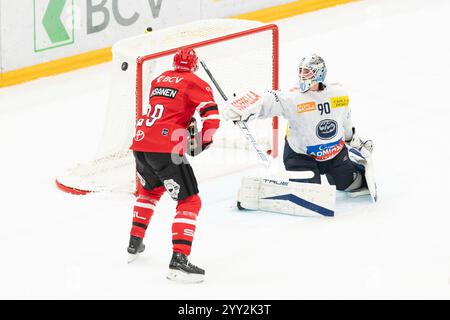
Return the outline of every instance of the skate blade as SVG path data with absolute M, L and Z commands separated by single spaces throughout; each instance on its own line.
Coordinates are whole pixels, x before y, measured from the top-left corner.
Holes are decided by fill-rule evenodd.
M 132 254 L 128 253 L 128 257 L 127 262 L 129 264 L 133 262 L 138 259 L 139 255 L 139 253 L 135 254 Z
M 204 281 L 204 275 L 196 274 L 189 274 L 185 272 L 178 270 L 169 270 L 169 272 L 166 278 L 170 280 L 182 283 L 200 283 Z

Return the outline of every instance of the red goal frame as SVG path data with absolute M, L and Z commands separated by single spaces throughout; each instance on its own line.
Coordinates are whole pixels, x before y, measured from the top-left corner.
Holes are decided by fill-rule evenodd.
M 207 40 L 189 44 L 189 47 L 196 48 L 202 47 L 213 44 L 258 33 L 271 31 L 272 33 L 273 66 L 272 81 L 272 90 L 279 90 L 279 31 L 277 25 L 273 24 L 269 24 L 263 26 L 254 28 Z M 174 54 L 181 48 L 186 46 L 182 46 L 171 49 L 136 58 L 137 67 L 136 76 L 136 119 L 142 116 L 143 90 L 143 65 L 146 61 Z M 267 151 L 274 159 L 279 155 L 278 137 L 278 117 L 273 117 L 272 122 L 272 150 Z
M 263 26 L 254 28 L 207 40 L 189 44 L 190 47 L 197 48 L 221 42 L 262 32 L 272 32 L 272 62 L 273 67 L 272 78 L 272 90 L 279 90 L 279 32 L 278 27 L 274 24 L 269 24 Z M 137 65 L 136 74 L 136 119 L 142 116 L 143 90 L 143 65 L 146 61 L 174 54 L 178 50 L 184 46 L 174 48 L 145 56 L 138 57 L 136 60 Z M 279 155 L 278 136 L 278 117 L 273 117 L 272 122 L 272 150 L 268 150 L 268 153 L 275 158 Z M 72 187 L 67 186 L 61 183 L 56 179 L 56 184 L 58 188 L 65 192 L 77 195 L 85 195 L 93 191 L 82 190 Z

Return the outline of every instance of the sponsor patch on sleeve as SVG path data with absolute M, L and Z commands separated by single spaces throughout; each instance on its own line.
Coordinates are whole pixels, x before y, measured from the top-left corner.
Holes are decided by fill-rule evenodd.
M 300 104 L 297 105 L 297 111 L 298 113 L 302 113 L 311 111 L 315 111 L 316 109 L 316 102 L 312 101 L 313 102 L 309 102 Z
M 330 98 L 331 104 L 331 108 L 336 108 L 347 107 L 349 104 L 349 97 L 347 96 L 337 96 L 339 97 L 334 97 Z

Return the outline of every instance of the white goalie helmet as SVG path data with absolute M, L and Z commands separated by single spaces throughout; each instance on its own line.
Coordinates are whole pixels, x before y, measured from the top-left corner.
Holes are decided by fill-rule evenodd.
M 303 57 L 300 62 L 298 72 L 299 72 L 299 76 L 300 92 L 307 92 L 314 84 L 319 83 L 323 83 L 325 79 L 327 73 L 327 69 L 324 60 L 319 56 L 315 54 L 307 57 Z

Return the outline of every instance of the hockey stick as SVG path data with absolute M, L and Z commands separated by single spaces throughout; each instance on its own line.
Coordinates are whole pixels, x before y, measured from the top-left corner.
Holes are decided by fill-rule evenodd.
M 263 164 L 267 167 L 271 165 L 266 153 L 262 150 L 245 122 L 243 121 L 233 121 L 235 125 L 237 125 L 247 140 L 252 146 L 258 155 Z M 206 65 L 204 61 L 200 60 L 200 63 L 211 80 L 221 95 L 225 102 L 229 100 L 219 85 Z

